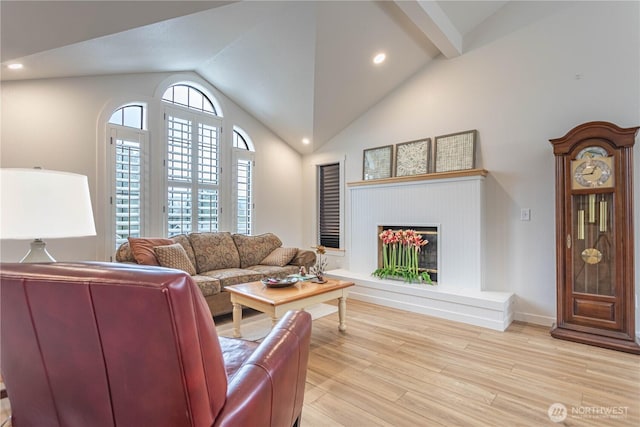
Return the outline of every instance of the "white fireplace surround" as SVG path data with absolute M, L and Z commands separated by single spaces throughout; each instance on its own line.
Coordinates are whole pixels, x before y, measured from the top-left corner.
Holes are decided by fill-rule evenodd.
M 487 283 L 484 255 L 485 251 L 484 183 L 486 171 L 469 172 L 461 177 L 456 174 L 443 174 L 440 179 L 436 173 L 421 180 L 384 180 L 374 183 L 354 183 L 349 185 L 349 210 L 347 214 L 347 251 L 345 268 L 331 271 L 329 276 L 352 281 L 356 284 L 350 291 L 351 298 L 503 331 L 507 328 L 513 319 L 513 305 L 515 297 L 512 293 L 491 291 Z M 438 226 L 438 282 L 436 286 L 406 283 L 394 280 L 380 280 L 370 275 L 377 267 L 377 230 L 380 225 L 408 225 L 420 226 Z

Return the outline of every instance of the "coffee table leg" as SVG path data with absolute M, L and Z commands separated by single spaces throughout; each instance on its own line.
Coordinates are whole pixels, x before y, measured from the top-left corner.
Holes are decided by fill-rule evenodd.
M 233 337 L 238 338 L 242 337 L 240 328 L 242 317 L 242 308 L 241 304 L 233 303 L 233 309 L 232 313 L 233 323 Z
M 345 314 L 346 316 L 346 297 L 340 297 L 339 300 L 338 310 L 339 314 L 339 329 L 342 333 L 346 331 Z

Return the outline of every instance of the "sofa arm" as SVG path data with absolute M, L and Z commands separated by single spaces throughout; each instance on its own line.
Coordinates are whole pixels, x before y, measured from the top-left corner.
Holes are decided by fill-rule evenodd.
M 311 328 L 311 317 L 308 312 L 290 311 L 283 317 L 255 351 L 236 373 L 228 387 L 226 403 L 216 420 L 215 426 L 291 427 L 301 414 L 303 402 L 309 351 Z
M 304 266 L 308 269 L 315 264 L 316 260 L 316 254 L 313 250 L 298 249 L 297 254 L 289 264 L 299 266 Z

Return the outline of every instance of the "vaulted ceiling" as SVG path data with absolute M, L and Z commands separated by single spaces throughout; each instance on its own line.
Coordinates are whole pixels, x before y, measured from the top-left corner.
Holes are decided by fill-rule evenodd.
M 451 58 L 464 53 L 465 37 L 508 1 L 252 1 L 230 2 L 190 1 L 4 1 L 0 2 L 2 80 L 28 79 L 142 72 L 195 71 L 302 154 L 308 153 L 319 147 L 437 56 Z M 386 52 L 387 60 L 376 67 L 372 62 L 373 55 Z M 24 68 L 16 72 L 5 67 L 13 62 L 24 63 Z M 303 145 L 302 138 L 308 138 L 312 143 Z

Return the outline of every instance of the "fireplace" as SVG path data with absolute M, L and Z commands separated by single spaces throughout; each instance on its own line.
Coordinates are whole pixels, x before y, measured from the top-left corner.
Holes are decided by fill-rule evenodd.
M 329 271 L 327 275 L 336 279 L 352 281 L 356 285 L 349 290 L 349 298 L 409 311 L 504 331 L 513 319 L 514 293 L 491 290 L 491 281 L 485 281 L 485 234 L 487 230 L 484 212 L 485 201 L 484 178 L 486 170 L 461 171 L 458 175 L 444 174 L 431 174 L 428 178 L 377 180 L 349 184 L 349 206 L 345 229 L 347 242 L 344 267 Z M 423 247 L 428 258 L 427 249 L 437 252 L 430 256 L 432 265 L 427 267 L 438 272 L 432 275 L 438 286 L 426 286 L 420 283 L 407 283 L 399 280 L 381 279 L 372 275 L 378 264 L 379 233 L 388 228 L 428 229 L 436 234 L 425 237 L 431 242 Z M 423 226 L 435 226 L 431 230 Z
M 406 230 L 410 229 L 421 235 L 423 239 L 428 241 L 429 243 L 421 248 L 418 259 L 418 267 L 427 271 L 433 282 L 438 282 L 438 227 L 434 226 L 429 226 L 395 225 L 391 226 L 387 225 L 379 225 L 377 228 L 377 237 L 385 230 Z M 377 264 L 380 269 L 383 265 L 382 249 L 383 249 L 382 241 L 378 238 L 378 260 Z

